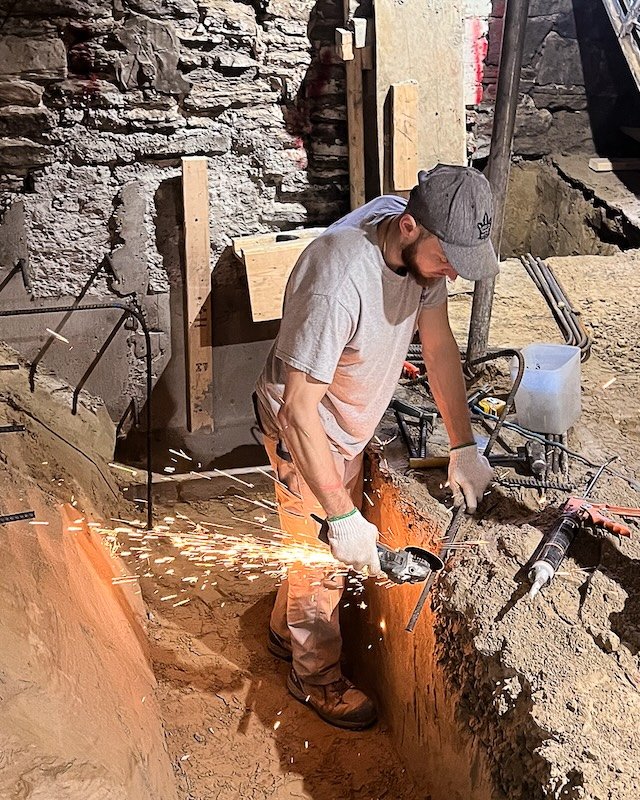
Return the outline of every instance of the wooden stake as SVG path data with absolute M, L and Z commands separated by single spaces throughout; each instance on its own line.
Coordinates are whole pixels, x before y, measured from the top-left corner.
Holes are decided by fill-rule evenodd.
M 416 81 L 408 81 L 391 85 L 392 120 L 391 131 L 392 161 L 392 187 L 394 192 L 406 192 L 412 189 L 415 184 L 418 170 L 418 85 Z
M 187 411 L 187 427 L 190 432 L 202 429 L 213 430 L 213 411 L 212 390 L 213 374 L 212 351 L 211 284 L 207 158 L 199 157 L 182 157 L 185 240 L 185 344 Z
M 352 211 L 365 203 L 365 166 L 363 100 L 362 57 L 362 49 L 355 49 L 353 60 L 345 61 L 346 81 L 346 95 L 349 163 L 350 199 Z M 350 0 L 343 1 L 345 23 L 348 23 L 350 12 Z

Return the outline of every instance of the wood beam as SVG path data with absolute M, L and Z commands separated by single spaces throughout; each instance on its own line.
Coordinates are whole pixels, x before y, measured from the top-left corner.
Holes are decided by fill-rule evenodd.
M 199 157 L 182 157 L 185 252 L 185 278 L 184 283 L 185 305 L 185 353 L 187 408 L 187 427 L 190 433 L 198 430 L 213 431 L 213 375 L 210 248 L 209 231 L 209 208 L 207 158 Z
M 391 113 L 392 117 L 391 128 L 391 184 L 394 192 L 408 192 L 416 183 L 416 178 L 419 167 L 418 162 L 418 85 L 416 81 L 408 81 L 391 85 Z

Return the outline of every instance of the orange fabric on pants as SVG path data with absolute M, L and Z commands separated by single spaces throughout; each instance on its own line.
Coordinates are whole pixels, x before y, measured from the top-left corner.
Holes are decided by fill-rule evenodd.
M 270 621 L 271 628 L 281 637 L 291 644 L 294 670 L 305 683 L 326 684 L 341 678 L 340 659 L 342 643 L 339 624 L 339 603 L 344 587 L 344 577 L 327 578 L 325 571 L 319 568 L 305 568 L 302 564 L 289 568 L 288 576 L 279 588 Z M 280 484 L 274 484 L 281 528 L 291 535 L 301 534 L 317 536 L 318 526 L 310 517 L 310 513 L 325 517 L 325 512 L 292 463 L 281 459 L 276 452 L 276 441 L 265 436 L 264 443 L 269 459 L 279 481 L 298 490 L 299 496 Z M 363 454 L 348 462 L 339 453 L 333 453 L 336 467 L 345 487 L 359 509 L 362 501 Z

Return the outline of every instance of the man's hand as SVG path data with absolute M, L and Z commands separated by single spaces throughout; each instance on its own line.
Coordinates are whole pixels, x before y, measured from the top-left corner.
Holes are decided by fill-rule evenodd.
M 485 490 L 493 478 L 494 473 L 486 457 L 478 452 L 476 443 L 451 450 L 448 474 L 449 485 L 453 493 L 454 506 L 458 506 L 465 502 L 469 513 L 475 512 L 478 503 L 482 498 Z
M 366 566 L 370 575 L 382 574 L 376 546 L 379 532 L 376 526 L 367 521 L 355 507 L 351 513 L 335 518 L 327 518 L 329 543 L 334 558 L 348 565 L 352 565 L 356 570 L 361 571 Z

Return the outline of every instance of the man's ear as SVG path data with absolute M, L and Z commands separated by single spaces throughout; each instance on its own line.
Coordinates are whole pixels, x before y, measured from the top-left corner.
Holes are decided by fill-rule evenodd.
M 403 238 L 410 240 L 415 239 L 419 233 L 420 227 L 418 223 L 412 215 L 407 213 L 405 213 L 400 216 L 399 223 L 399 229 Z

